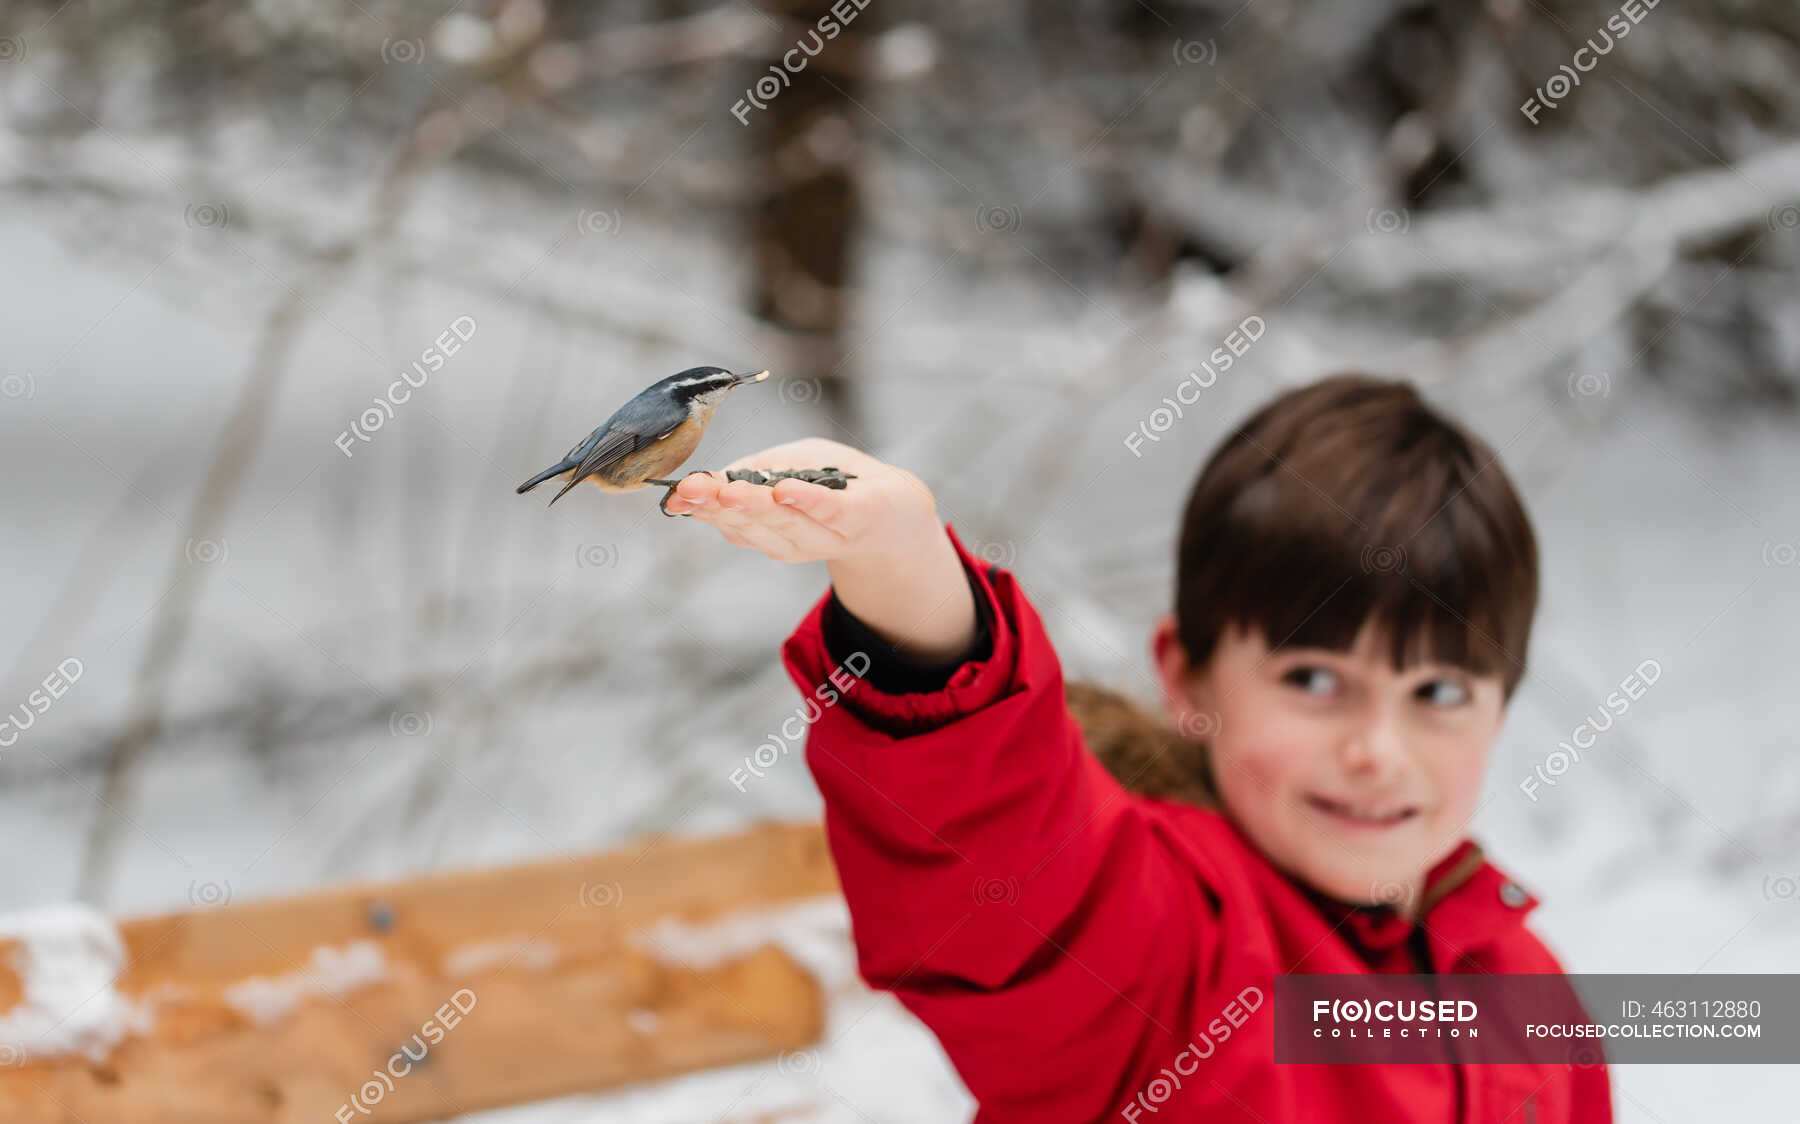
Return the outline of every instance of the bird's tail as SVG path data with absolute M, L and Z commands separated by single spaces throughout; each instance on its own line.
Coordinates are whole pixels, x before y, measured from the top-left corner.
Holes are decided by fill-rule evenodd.
M 517 487 L 516 493 L 521 494 L 525 493 L 544 481 L 576 467 L 580 462 L 572 458 L 557 463 L 534 476 Z
M 551 506 L 585 478 L 578 473 L 571 473 L 569 481 L 554 495 L 550 501 Z

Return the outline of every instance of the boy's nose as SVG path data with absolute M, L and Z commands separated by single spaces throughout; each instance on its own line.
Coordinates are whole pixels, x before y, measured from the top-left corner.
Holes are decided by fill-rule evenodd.
M 1399 771 L 1405 758 L 1405 740 L 1398 723 L 1383 708 L 1374 707 L 1363 723 L 1344 740 L 1341 753 L 1341 763 L 1347 772 L 1379 780 L 1388 779 Z

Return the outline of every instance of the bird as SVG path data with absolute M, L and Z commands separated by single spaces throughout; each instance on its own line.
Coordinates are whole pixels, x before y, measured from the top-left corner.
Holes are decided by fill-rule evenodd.
M 521 495 L 548 479 L 566 475 L 567 481 L 551 500 L 551 505 L 586 478 L 607 492 L 631 492 L 653 484 L 673 488 L 679 481 L 667 477 L 693 453 L 719 404 L 735 388 L 767 379 L 769 370 L 740 375 L 716 366 L 697 366 L 666 377 L 637 394 L 579 443 L 560 461 L 520 484 L 515 491 Z

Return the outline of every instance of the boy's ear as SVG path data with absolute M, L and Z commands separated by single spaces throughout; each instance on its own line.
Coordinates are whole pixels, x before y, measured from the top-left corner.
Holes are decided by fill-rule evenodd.
M 1156 621 L 1152 634 L 1150 652 L 1162 691 L 1165 709 L 1170 721 L 1180 728 L 1186 728 L 1184 722 L 1195 711 L 1210 712 L 1211 686 L 1206 668 L 1193 666 L 1179 637 L 1175 616 L 1166 612 Z

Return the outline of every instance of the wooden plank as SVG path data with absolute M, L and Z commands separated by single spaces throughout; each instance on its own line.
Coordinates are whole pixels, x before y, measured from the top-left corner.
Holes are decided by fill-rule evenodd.
M 837 883 L 818 824 L 768 824 L 729 837 L 698 839 L 650 838 L 620 850 L 505 867 L 422 875 L 399 881 L 345 886 L 294 896 L 126 921 L 120 926 L 132 965 L 121 989 L 139 992 L 168 977 L 194 983 L 286 970 L 319 945 L 340 945 L 363 937 L 383 937 L 384 944 L 426 959 L 471 942 L 523 932 L 579 947 L 618 929 L 673 915 L 698 918 L 743 905 L 837 892 Z
M 368 1119 L 415 1121 L 769 1056 L 814 1041 L 822 1029 L 823 1003 L 816 981 L 772 945 L 706 969 L 663 963 L 628 939 L 630 934 L 668 916 L 698 922 L 735 908 L 835 893 L 838 889 L 818 824 L 776 824 L 706 841 L 655 839 L 624 850 L 494 869 L 430 875 L 121 922 L 129 963 L 118 989 L 156 1012 L 151 1030 L 125 1040 L 104 1060 L 31 1058 L 0 1073 L 0 1120 L 30 1124 L 82 1120 L 128 1124 L 273 1124 Z M 348 986 L 305 989 L 303 973 L 334 957 Z M 362 958 L 380 964 L 380 978 L 358 984 L 340 969 Z M 277 1000 L 298 987 L 294 1006 L 283 1014 Z M 0 993 L 20 1001 L 17 976 Z

